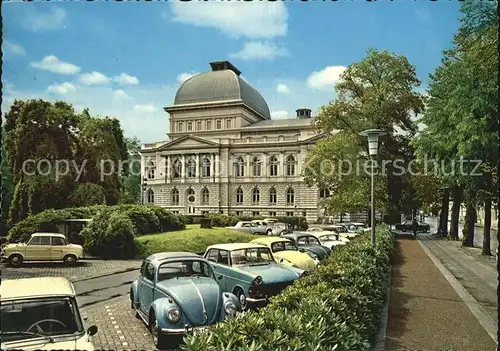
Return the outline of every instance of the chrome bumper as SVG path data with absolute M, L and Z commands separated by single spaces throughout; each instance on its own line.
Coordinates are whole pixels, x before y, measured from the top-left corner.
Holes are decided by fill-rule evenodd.
M 268 299 L 266 298 L 246 298 L 246 301 L 253 304 L 254 303 L 264 303 L 268 301 Z
M 183 335 L 196 330 L 201 331 L 208 330 L 210 326 L 203 326 L 193 327 L 185 326 L 185 328 L 181 329 L 182 328 L 176 329 L 170 329 L 164 328 L 160 329 L 160 333 L 166 335 Z

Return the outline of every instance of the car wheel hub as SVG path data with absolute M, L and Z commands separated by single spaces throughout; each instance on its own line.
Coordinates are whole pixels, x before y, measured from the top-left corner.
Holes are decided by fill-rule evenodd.
M 246 298 L 244 294 L 242 292 L 239 297 L 240 302 L 242 306 L 245 306 L 246 304 Z

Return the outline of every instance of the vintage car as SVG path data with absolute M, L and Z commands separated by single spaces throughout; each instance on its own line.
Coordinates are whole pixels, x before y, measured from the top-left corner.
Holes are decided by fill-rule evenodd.
M 401 223 L 395 225 L 396 230 L 399 230 L 404 232 L 409 231 L 413 231 L 412 226 L 412 220 L 406 220 Z M 418 222 L 418 227 L 417 231 L 420 232 L 424 232 L 426 233 L 430 231 L 430 225 L 426 223 L 420 222 Z
M 310 233 L 312 234 L 310 235 L 314 235 L 321 243 L 323 245 L 330 248 L 333 250 L 338 246 L 342 246 L 347 244 L 350 240 L 346 238 L 341 237 L 338 233 L 330 231 L 315 231 Z
M 274 237 L 264 237 L 252 240 L 251 243 L 266 245 L 271 251 L 277 262 L 289 266 L 309 271 L 313 270 L 320 262 L 319 257 L 309 251 L 301 250 L 289 239 L 281 237 Z
M 326 259 L 331 252 L 331 248 L 322 245 L 319 240 L 309 232 L 295 231 L 294 232 L 282 235 L 281 237 L 291 240 L 299 249 L 307 252 L 312 253 L 311 257 L 316 258 L 320 261 Z
M 211 264 L 204 258 L 193 253 L 183 252 L 155 253 L 142 261 L 139 278 L 132 283 L 130 290 L 131 308 L 136 311 L 136 316 L 141 318 L 149 328 L 153 336 L 153 342 L 159 349 L 168 342 L 173 343 L 178 342 L 183 335 L 193 330 L 202 330 L 230 316 L 234 316 L 240 308 L 237 297 L 231 293 L 224 292 L 216 279 Z
M 226 227 L 226 228 L 244 232 L 251 234 L 254 234 L 267 235 L 267 232 L 268 228 L 266 227 L 257 225 L 257 224 L 250 221 L 240 221 L 234 226 L 230 226 Z
M 74 287 L 68 279 L 60 277 L 39 277 L 8 280 L 3 280 L 0 287 L 1 350 L 94 350 L 91 338 L 99 330 L 94 324 L 85 330 L 76 299 Z
M 277 294 L 290 285 L 296 280 L 308 273 L 303 270 L 278 264 L 267 246 L 249 243 L 229 243 L 209 246 L 206 250 L 204 257 L 211 263 L 219 284 L 224 291 L 230 291 L 238 297 L 242 310 L 246 310 L 267 304 L 269 298 Z
M 357 233 L 349 232 L 345 225 L 337 224 L 327 226 L 323 227 L 324 230 L 333 232 L 338 233 L 340 238 L 346 238 L 351 239 L 356 237 L 360 235 L 360 233 Z
M 23 243 L 7 244 L 1 251 L 1 258 L 2 262 L 6 261 L 15 266 L 21 265 L 23 261 L 62 261 L 67 264 L 75 264 L 79 259 L 83 258 L 83 246 L 69 243 L 63 234 L 55 233 L 33 233 L 27 243 Z
M 274 222 L 272 226 L 272 232 L 267 234 L 270 235 L 275 236 L 279 236 L 284 234 L 293 232 L 293 231 L 290 225 L 286 223 L 276 222 Z
M 340 223 L 345 226 L 349 232 L 362 234 L 362 233 L 370 231 L 370 228 L 365 225 L 364 223 L 358 222 L 350 222 L 346 223 Z

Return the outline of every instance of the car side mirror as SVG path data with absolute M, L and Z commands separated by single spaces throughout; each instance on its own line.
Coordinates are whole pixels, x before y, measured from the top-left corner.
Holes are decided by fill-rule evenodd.
M 98 327 L 95 325 L 90 326 L 87 330 L 87 334 L 90 336 L 91 336 L 95 335 L 98 331 Z

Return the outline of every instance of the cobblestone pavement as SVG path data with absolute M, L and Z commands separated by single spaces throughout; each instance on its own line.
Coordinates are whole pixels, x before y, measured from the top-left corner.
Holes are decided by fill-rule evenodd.
M 24 263 L 19 267 L 11 267 L 4 263 L 0 264 L 1 278 L 5 280 L 14 279 L 36 277 L 64 277 L 74 282 L 95 277 L 109 275 L 120 272 L 135 270 L 140 268 L 141 260 L 83 260 L 72 266 L 68 266 L 61 262 L 42 262 Z
M 83 316 L 87 318 L 85 323 L 87 327 L 93 324 L 97 325 L 98 329 L 98 333 L 93 338 L 93 342 L 96 350 L 156 350 L 152 341 L 152 337 L 145 324 L 139 319 L 135 317 L 135 314 L 130 307 L 129 296 L 123 296 L 106 302 L 98 304 L 92 306 L 81 310 Z

